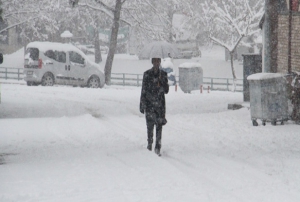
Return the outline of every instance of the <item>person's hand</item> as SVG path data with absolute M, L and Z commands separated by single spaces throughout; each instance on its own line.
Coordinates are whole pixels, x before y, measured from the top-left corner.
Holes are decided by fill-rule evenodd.
M 143 115 L 144 113 L 144 109 L 142 108 L 140 108 L 140 111 Z

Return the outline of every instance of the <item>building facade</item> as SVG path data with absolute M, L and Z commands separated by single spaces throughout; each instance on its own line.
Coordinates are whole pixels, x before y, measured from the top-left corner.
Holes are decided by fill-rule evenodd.
M 283 73 L 296 72 L 300 72 L 300 17 L 299 0 L 279 0 L 278 28 L 278 43 L 277 72 Z M 290 1 L 292 6 L 290 8 Z M 290 59 L 289 57 L 290 54 Z

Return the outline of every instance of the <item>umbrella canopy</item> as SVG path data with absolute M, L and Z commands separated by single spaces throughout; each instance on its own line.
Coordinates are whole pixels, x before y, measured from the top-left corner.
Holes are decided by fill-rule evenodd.
M 155 41 L 157 42 L 153 42 L 146 45 L 144 47 L 141 51 L 139 55 L 139 59 L 161 58 L 167 58 L 169 53 L 170 53 L 171 57 L 176 58 L 180 56 L 180 53 L 176 46 L 167 42 L 163 41 Z

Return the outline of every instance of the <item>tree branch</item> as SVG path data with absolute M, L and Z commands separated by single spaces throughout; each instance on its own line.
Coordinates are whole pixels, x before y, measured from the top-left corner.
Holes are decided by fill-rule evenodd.
M 14 27 L 25 23 L 29 21 L 30 20 L 35 19 L 40 17 L 39 16 L 29 19 L 26 20 L 18 23 L 16 23 L 5 28 L 1 30 L 0 29 L 0 33 L 1 33 Z
M 39 11 L 17 11 L 19 12 L 15 12 L 9 13 L 3 16 L 3 19 L 6 19 L 11 16 L 17 14 L 22 14 L 26 13 L 24 14 L 35 13 L 39 13 Z
M 112 11 L 110 12 L 115 12 L 115 9 L 111 7 L 110 7 L 104 3 L 100 0 L 95 0 L 95 2 L 99 4 L 106 9 Z
M 96 7 L 86 3 L 84 4 L 79 4 L 79 6 L 83 7 L 87 7 L 93 9 L 93 10 L 97 10 L 101 12 L 102 12 L 107 15 L 112 19 L 114 19 L 113 11 L 105 9 L 99 8 Z M 131 26 L 131 23 L 121 18 L 120 21 L 130 26 Z

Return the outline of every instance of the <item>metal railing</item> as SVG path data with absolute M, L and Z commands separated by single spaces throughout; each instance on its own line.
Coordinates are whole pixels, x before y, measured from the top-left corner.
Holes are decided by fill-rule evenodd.
M 0 79 L 6 79 L 4 80 L 10 79 L 19 80 L 23 80 L 23 68 L 14 68 L 0 67 Z
M 111 76 L 111 84 L 115 85 L 132 86 L 136 86 L 138 87 L 142 85 L 143 74 L 138 74 L 118 73 L 112 73 Z M 203 77 L 203 89 L 208 89 L 208 85 L 210 89 L 211 90 L 230 91 L 230 89 L 233 85 L 233 79 L 231 78 L 221 78 Z M 239 92 L 243 92 L 243 79 L 236 79 L 236 91 Z M 179 78 L 177 75 L 176 80 L 178 84 Z M 199 88 L 200 90 L 200 85 Z
M 111 76 L 111 84 L 114 85 L 131 86 L 135 86 L 140 87 L 142 84 L 143 75 L 142 74 L 120 73 L 112 73 Z M 233 79 L 231 78 L 221 78 L 203 77 L 203 89 L 207 89 L 209 86 L 210 90 L 212 90 L 229 91 L 233 84 Z M 0 67 L 0 79 L 4 79 L 6 80 L 10 79 L 15 80 L 19 80 L 17 81 L 23 80 L 23 68 L 12 68 Z M 243 79 L 237 79 L 236 82 L 236 91 L 241 92 L 243 92 Z M 178 75 L 176 78 L 178 84 L 179 79 Z M 200 90 L 200 85 L 199 88 Z
M 120 73 L 112 73 L 111 76 L 111 84 L 115 85 L 132 86 L 136 86 L 138 87 L 142 85 L 143 74 L 138 74 Z

